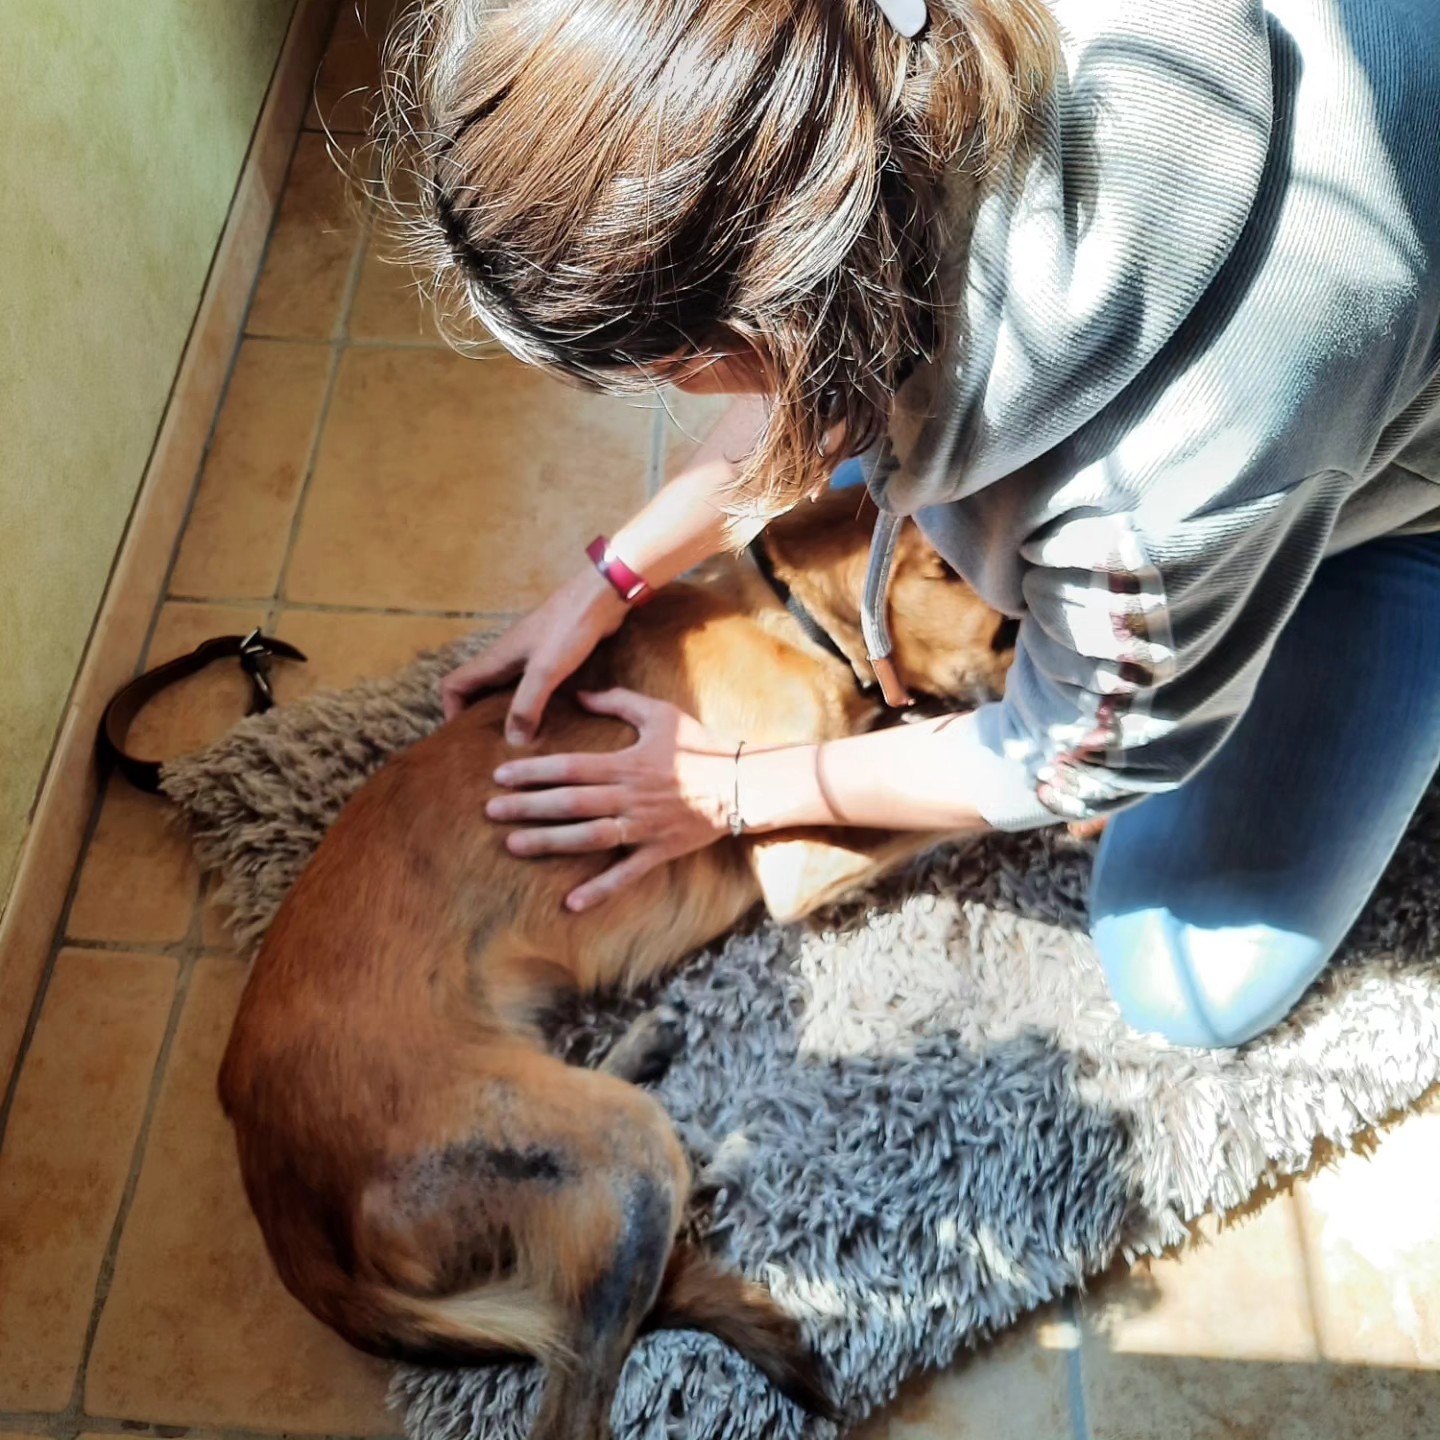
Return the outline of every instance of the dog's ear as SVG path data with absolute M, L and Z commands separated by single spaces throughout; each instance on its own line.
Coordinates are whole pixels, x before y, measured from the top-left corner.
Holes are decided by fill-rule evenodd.
M 785 923 L 801 919 L 824 906 L 863 889 L 868 884 L 951 837 L 934 833 L 839 829 L 804 830 L 746 840 L 747 860 L 758 882 L 766 908 L 776 920 Z

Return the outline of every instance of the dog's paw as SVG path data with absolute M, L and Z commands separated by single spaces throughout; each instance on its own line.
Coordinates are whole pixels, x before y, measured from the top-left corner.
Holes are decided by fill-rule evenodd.
M 685 1033 L 684 1018 L 680 1011 L 668 1005 L 661 1005 L 641 1015 L 616 1045 L 603 1064 L 609 1073 L 636 1084 L 652 1083 L 662 1078 L 684 1045 Z
M 736 1130 L 726 1135 L 713 1147 L 694 1181 L 694 1195 L 712 1197 L 721 1190 L 736 1192 L 742 1191 L 752 1162 L 752 1145 L 744 1132 Z

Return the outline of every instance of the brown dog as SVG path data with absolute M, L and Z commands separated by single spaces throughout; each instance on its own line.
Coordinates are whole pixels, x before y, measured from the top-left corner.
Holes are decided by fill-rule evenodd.
M 708 1329 L 751 1359 L 788 1395 L 815 1409 L 825 1404 L 795 1324 L 760 1290 L 673 1242 L 691 1180 L 665 1111 L 633 1082 L 656 1076 L 678 1046 L 678 1026 L 659 1012 L 641 1020 L 597 1073 L 564 1065 L 540 1046 L 534 1020 L 561 990 L 640 987 L 737 922 L 762 896 L 778 916 L 795 916 L 935 842 L 935 837 L 817 834 L 727 840 L 654 872 L 592 912 L 569 914 L 561 899 L 607 859 L 517 860 L 484 814 L 497 764 L 509 753 L 501 735 L 508 694 L 494 694 L 389 764 L 351 800 L 281 909 L 253 969 L 223 1063 L 219 1091 L 235 1129 L 246 1189 L 283 1282 L 310 1310 L 363 1350 L 424 1361 L 466 1363 L 519 1354 L 540 1358 L 552 1371 L 534 1434 L 540 1440 L 603 1438 L 622 1360 L 642 1328 Z M 772 526 L 765 541 L 773 571 L 849 657 L 854 669 L 811 641 L 747 559 L 716 560 L 698 582 L 674 584 L 633 615 L 550 706 L 541 744 L 553 751 L 613 749 L 629 742 L 626 726 L 579 709 L 572 690 L 620 685 L 675 702 L 718 732 L 768 744 L 832 739 L 874 727 L 882 711 L 856 684 L 865 670 L 857 617 L 873 511 L 852 492 L 838 492 Z M 900 675 L 914 691 L 968 703 L 1001 689 L 1010 628 L 950 572 L 911 526 L 897 559 L 890 596 Z

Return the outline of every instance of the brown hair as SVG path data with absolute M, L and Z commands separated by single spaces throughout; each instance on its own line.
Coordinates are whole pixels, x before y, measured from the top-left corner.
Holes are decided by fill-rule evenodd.
M 842 454 L 860 453 L 882 434 L 895 390 L 907 366 L 934 354 L 941 338 L 936 286 L 939 188 L 948 169 L 981 170 L 1020 135 L 1027 108 L 1044 90 L 1056 52 L 1054 25 L 1043 0 L 929 0 L 930 24 L 916 41 L 899 36 L 869 0 L 422 0 L 390 37 L 378 137 L 384 193 L 406 229 L 411 257 L 439 292 L 443 320 L 479 323 L 515 355 L 608 390 L 636 390 L 683 357 L 747 347 L 761 368 L 771 399 L 770 422 L 740 475 L 740 497 L 766 511 L 786 506 L 819 482 Z

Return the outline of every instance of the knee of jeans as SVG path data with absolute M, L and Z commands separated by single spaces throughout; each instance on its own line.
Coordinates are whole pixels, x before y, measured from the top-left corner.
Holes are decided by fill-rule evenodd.
M 1328 957 L 1317 940 L 1262 924 L 1215 928 L 1188 924 L 1162 908 L 1099 917 L 1091 930 L 1114 997 L 1127 1023 L 1135 1030 L 1158 1035 L 1173 1044 L 1187 1047 L 1234 1048 L 1264 1033 L 1287 1014 L 1322 969 Z

